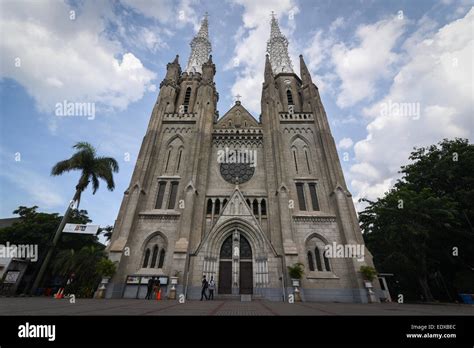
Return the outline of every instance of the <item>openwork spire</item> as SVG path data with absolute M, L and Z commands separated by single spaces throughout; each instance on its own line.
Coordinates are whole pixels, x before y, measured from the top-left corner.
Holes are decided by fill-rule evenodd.
M 206 13 L 200 28 L 198 32 L 191 42 L 190 44 L 191 48 L 191 52 L 186 70 L 187 73 L 193 72 L 197 72 L 202 73 L 202 65 L 208 61 L 209 56 L 211 52 L 211 44 L 209 40 L 208 27 L 208 14 Z
M 278 22 L 273 12 L 272 11 L 271 27 L 271 31 L 270 38 L 267 43 L 267 51 L 269 55 L 272 68 L 275 75 L 279 73 L 293 73 L 292 63 L 289 56 L 288 49 L 288 41 L 286 37 L 282 34 L 279 27 Z

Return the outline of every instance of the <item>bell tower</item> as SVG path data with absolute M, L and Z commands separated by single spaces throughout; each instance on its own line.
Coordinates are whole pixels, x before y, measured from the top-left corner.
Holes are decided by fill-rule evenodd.
M 302 55 L 300 55 L 300 76 L 295 74 L 288 50 L 288 41 L 281 31 L 276 17 L 272 12 L 262 91 L 262 125 L 264 133 L 266 168 L 269 194 L 275 192 L 275 199 L 271 200 L 270 211 L 274 216 L 272 227 L 272 241 L 276 242 L 277 250 L 281 252 L 286 266 L 302 263 L 305 267 L 306 276 L 302 281 L 304 296 L 308 299 L 320 300 L 325 287 L 334 286 L 333 292 L 358 302 L 366 302 L 367 298 L 359 268 L 365 264 L 373 266 L 371 255 L 365 247 L 351 195 L 347 189 L 334 140 L 331 133 L 326 113 L 317 87 L 313 82 Z M 326 245 L 332 244 L 360 246 L 366 252 L 363 262 L 347 257 L 339 259 L 325 257 Z M 287 287 L 291 281 L 287 278 Z

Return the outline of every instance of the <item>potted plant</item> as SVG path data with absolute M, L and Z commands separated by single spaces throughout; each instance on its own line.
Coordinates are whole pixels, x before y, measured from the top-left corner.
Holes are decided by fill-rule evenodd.
M 301 263 L 296 263 L 292 266 L 288 266 L 288 271 L 290 276 L 292 280 L 292 285 L 295 286 L 300 286 L 300 280 L 302 277 L 304 273 L 304 265 Z M 294 285 L 297 284 L 299 285 Z
M 105 297 L 105 293 L 106 287 L 109 282 L 110 278 L 114 275 L 116 271 L 116 267 L 115 263 L 110 260 L 106 258 L 103 258 L 98 262 L 96 270 L 97 272 L 102 278 L 101 282 L 97 291 L 96 296 L 98 298 L 103 298 Z
M 170 281 L 172 285 L 176 285 L 178 284 L 179 276 L 181 272 L 176 270 L 174 273 L 174 276 L 170 277 Z
M 170 282 L 172 286 L 169 293 L 168 298 L 169 299 L 176 299 L 176 285 L 178 285 L 179 278 L 179 274 L 182 272 L 176 270 L 173 277 L 170 277 Z
M 375 278 L 377 274 L 377 272 L 374 267 L 364 265 L 360 267 L 360 271 L 367 282 L 365 282 L 365 286 L 368 288 L 372 287 L 372 283 L 371 283 Z
M 295 301 L 301 301 L 300 294 L 298 287 L 300 286 L 300 280 L 302 277 L 304 273 L 304 266 L 302 263 L 298 262 L 299 263 L 296 263 L 292 266 L 288 266 L 288 271 L 290 276 L 292 280 L 292 284 L 295 288 L 294 293 L 295 297 Z
M 365 265 L 360 267 L 360 271 L 366 281 L 365 282 L 365 286 L 368 292 L 369 303 L 377 302 L 377 301 L 374 290 L 373 289 L 372 281 L 376 278 L 377 274 L 377 272 L 374 267 L 369 266 Z

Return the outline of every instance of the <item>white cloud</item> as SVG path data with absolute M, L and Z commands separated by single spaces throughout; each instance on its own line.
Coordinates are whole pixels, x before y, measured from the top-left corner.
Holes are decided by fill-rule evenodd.
M 353 144 L 353 140 L 350 138 L 346 137 L 346 138 L 341 139 L 338 144 L 338 147 L 341 149 L 347 149 L 351 148 Z
M 340 28 L 344 27 L 345 23 L 345 21 L 344 17 L 337 17 L 330 25 L 329 30 L 332 32 L 337 30 Z
M 399 57 L 394 50 L 396 43 L 404 31 L 406 20 L 395 17 L 392 18 L 384 19 L 372 24 L 360 26 L 356 31 L 355 37 L 360 42 L 355 46 L 348 46 L 344 43 L 340 42 L 333 46 L 331 54 L 333 63 L 337 74 L 341 81 L 340 90 L 337 100 L 338 106 L 343 108 L 351 106 L 365 98 L 372 99 L 376 91 L 376 84 L 379 80 L 389 78 L 393 73 L 393 65 L 398 61 Z
M 263 1 L 245 0 L 235 0 L 233 3 L 244 7 L 243 20 L 243 25 L 238 31 L 235 38 L 236 46 L 234 52 L 234 56 L 230 64 L 225 68 L 234 67 L 238 69 L 236 80 L 231 88 L 232 95 L 240 94 L 242 97 L 242 104 L 252 112 L 256 114 L 260 114 L 260 95 L 263 79 L 266 49 L 266 43 L 270 35 L 270 15 L 273 10 L 277 16 L 289 18 L 292 12 L 295 18 L 288 23 L 294 23 L 298 12 L 298 8 L 293 0 L 285 0 L 276 2 L 268 0 Z M 286 34 L 285 29 L 280 23 L 281 30 Z
M 155 0 L 151 1 L 147 0 L 121 0 L 122 3 L 136 12 L 140 13 L 149 18 L 154 18 L 163 23 L 168 23 L 177 19 L 178 15 L 174 10 L 172 0 Z
M 312 72 L 316 72 L 321 66 L 324 60 L 328 58 L 328 52 L 330 52 L 331 48 L 334 43 L 334 37 L 326 33 L 322 30 L 317 30 L 319 31 L 315 32 L 309 42 L 309 44 L 304 50 L 304 56 L 307 66 Z
M 405 63 L 397 74 L 389 91 L 381 100 L 365 109 L 365 113 L 373 119 L 367 126 L 367 138 L 354 144 L 355 157 L 358 163 L 351 168 L 352 185 L 356 192 L 355 198 L 366 197 L 374 199 L 390 187 L 386 183 L 393 184 L 399 176 L 398 171 L 401 165 L 407 164 L 409 154 L 414 146 L 425 146 L 439 142 L 444 138 L 462 137 L 472 139 L 474 126 L 473 116 L 474 112 L 473 91 L 473 65 L 474 40 L 472 36 L 472 22 L 474 18 L 474 7 L 465 17 L 445 25 L 436 32 L 430 31 L 417 32 L 407 39 Z M 418 103 L 420 111 L 419 117 L 403 115 L 392 115 L 381 112 L 380 104 L 395 103 Z M 373 168 L 372 172 L 366 168 Z
M 69 19 L 71 8 L 65 3 L 55 1 L 51 4 L 30 2 L 26 7 L 24 3 L 7 2 L 3 4 L 0 22 L 3 31 L 0 46 L 2 53 L 2 62 L 0 68 L 0 77 L 13 79 L 20 83 L 35 100 L 37 108 L 43 112 L 52 112 L 55 104 L 64 100 L 79 102 L 94 102 L 102 105 L 106 108 L 125 109 L 129 104 L 142 98 L 151 82 L 155 78 L 155 74 L 144 67 L 139 59 L 129 52 L 124 52 L 119 42 L 108 39 L 103 35 L 105 28 L 105 20 L 102 15 L 113 10 L 104 3 L 95 3 L 85 2 L 81 8 L 76 9 L 76 20 Z M 15 67 L 16 58 L 21 59 L 21 66 Z

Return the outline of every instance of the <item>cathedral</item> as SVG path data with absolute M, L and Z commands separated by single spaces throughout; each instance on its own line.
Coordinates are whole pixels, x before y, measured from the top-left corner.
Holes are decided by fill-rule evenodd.
M 216 281 L 216 298 L 238 298 L 286 301 L 296 289 L 287 269 L 300 262 L 304 270 L 298 289 L 302 301 L 368 302 L 370 298 L 360 269 L 362 265 L 373 266 L 371 255 L 365 247 L 351 195 L 348 191 L 327 117 L 318 90 L 301 55 L 299 77 L 294 71 L 288 52 L 288 40 L 281 32 L 276 18 L 272 15 L 270 37 L 268 41 L 261 96 L 261 114 L 258 120 L 251 115 L 239 99 L 221 118 L 217 110 L 218 94 L 214 81 L 216 67 L 212 60 L 207 16 L 203 19 L 200 29 L 191 42 L 191 52 L 184 72 L 177 57 L 167 65 L 166 75 L 161 84 L 131 180 L 123 199 L 107 251 L 111 260 L 117 263 L 117 272 L 107 285 L 106 298 L 144 298 L 148 281 L 152 277 L 158 278 L 166 297 L 172 288 L 186 299 L 200 299 L 202 276 Z M 365 252 L 363 259 L 352 257 L 328 257 L 325 250 L 328 245 L 361 245 Z

